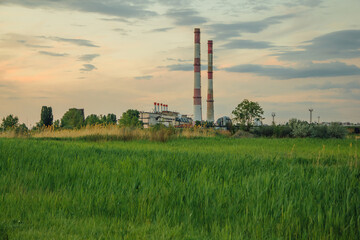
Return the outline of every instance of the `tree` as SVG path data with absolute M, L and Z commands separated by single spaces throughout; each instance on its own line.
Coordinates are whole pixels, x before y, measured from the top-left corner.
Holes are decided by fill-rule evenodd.
M 263 119 L 262 116 L 264 113 L 263 109 L 261 107 L 257 102 L 253 102 L 246 99 L 244 99 L 232 112 L 232 113 L 235 117 L 232 119 L 236 122 L 245 127 L 245 130 L 249 130 L 253 123 L 256 118 L 261 119 Z
M 85 120 L 84 113 L 84 109 L 80 109 L 72 108 L 65 113 L 61 120 L 61 127 L 66 129 L 79 128 L 84 125 Z
M 60 129 L 60 120 L 55 120 L 53 124 L 55 130 L 56 129 Z
M 52 107 L 43 106 L 41 110 L 41 116 L 40 125 L 43 126 L 43 125 L 47 126 L 51 126 L 53 123 L 53 118 Z
M 19 127 L 19 120 L 17 116 L 14 117 L 11 113 L 10 115 L 9 115 L 5 118 L 2 119 L 2 122 L 1 127 L 5 130 L 15 129 L 15 128 Z
M 101 124 L 102 122 L 100 118 L 95 114 L 91 114 L 87 116 L 85 120 L 85 125 L 90 125 Z
M 139 111 L 131 109 L 128 109 L 127 111 L 123 113 L 121 118 L 119 120 L 119 124 L 120 126 L 135 127 L 140 127 L 142 126 L 142 122 L 139 119 L 140 114 Z
M 115 124 L 117 123 L 117 119 L 115 114 L 109 113 L 106 118 L 106 124 Z

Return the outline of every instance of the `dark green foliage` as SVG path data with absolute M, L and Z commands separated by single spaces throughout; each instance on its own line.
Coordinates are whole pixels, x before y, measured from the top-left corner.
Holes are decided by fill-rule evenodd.
M 106 117 L 106 122 L 104 123 L 109 124 L 115 124 L 117 123 L 117 119 L 115 114 L 109 113 Z
M 237 123 L 243 126 L 245 126 L 245 130 L 250 130 L 250 128 L 253 124 L 254 120 L 258 118 L 259 119 L 261 120 L 264 112 L 261 106 L 256 102 L 249 101 L 248 99 L 244 99 L 232 112 L 233 116 L 234 114 L 234 118 L 233 120 Z
M 61 127 L 67 129 L 79 128 L 84 125 L 85 120 L 84 115 L 84 110 L 82 109 L 71 108 L 65 113 L 61 120 Z
M 204 127 L 207 128 L 211 128 L 215 127 L 215 126 L 214 122 L 207 121 L 204 123 Z
M 291 128 L 289 126 L 285 125 L 278 125 L 274 126 L 274 136 L 279 138 L 283 138 L 290 137 L 291 135 Z
M 55 120 L 53 124 L 55 130 L 56 129 L 60 129 L 60 120 Z
M 288 137 L 303 138 L 307 137 L 316 138 L 345 138 L 347 134 L 346 128 L 336 123 L 332 123 L 330 126 L 322 125 L 310 124 L 305 121 L 303 121 L 296 119 L 290 119 L 286 125 L 277 125 L 254 127 L 251 129 L 251 133 L 258 137 L 271 137 L 284 138 Z
M 17 129 L 15 128 L 19 127 L 19 120 L 17 116 L 14 117 L 11 113 L 10 115 L 9 115 L 5 118 L 2 119 L 2 123 L 1 126 L 6 132 L 6 130 Z
M 0 139 L 0 234 L 7 235 L 9 239 L 151 239 L 208 239 L 360 239 L 360 163 L 357 158 L 359 143 L 353 140 L 325 139 L 240 139 L 212 138 L 211 139 L 173 140 L 165 143 L 145 141 L 120 142 L 50 141 L 30 139 Z
M 116 116 L 115 114 L 110 114 L 110 112 L 107 116 L 103 115 L 97 116 L 99 115 L 93 114 L 91 114 L 86 117 L 85 121 L 85 125 L 89 125 L 104 124 L 115 124 L 117 123 Z
M 142 122 L 139 120 L 140 114 L 138 110 L 128 109 L 127 111 L 123 113 L 121 118 L 119 120 L 119 125 L 123 127 L 142 127 Z
M 102 120 L 95 114 L 91 114 L 87 116 L 85 120 L 85 125 L 90 125 L 101 124 L 102 122 Z
M 42 127 L 43 125 L 47 127 L 53 125 L 53 118 L 52 107 L 43 106 L 41 110 L 41 118 L 40 123 Z
M 328 127 L 325 125 L 317 125 L 313 126 L 311 133 L 311 137 L 316 138 L 327 138 L 331 137 L 328 133 Z
M 27 126 L 23 123 L 19 125 L 15 130 L 16 133 L 21 134 L 23 135 L 28 133 L 29 130 Z
M 337 138 L 345 138 L 348 133 L 348 132 L 345 127 L 344 127 L 337 123 L 331 123 L 329 127 L 328 128 L 328 133 L 330 137 Z
M 291 128 L 287 125 L 272 125 L 270 126 L 264 126 L 254 127 L 251 131 L 253 134 L 259 137 L 271 137 L 284 138 L 291 137 Z

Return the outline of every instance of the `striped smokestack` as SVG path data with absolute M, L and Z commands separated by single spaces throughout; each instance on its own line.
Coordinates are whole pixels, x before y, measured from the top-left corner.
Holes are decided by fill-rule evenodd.
M 210 40 L 208 42 L 208 85 L 207 104 L 207 121 L 210 122 L 214 122 L 214 108 L 213 89 L 213 42 L 214 41 Z
M 200 31 L 199 27 L 194 29 L 195 38 L 195 42 L 194 61 L 194 98 L 193 96 L 194 102 L 194 121 L 202 121 L 202 115 L 201 94 L 201 77 L 200 70 L 201 72 L 200 61 Z

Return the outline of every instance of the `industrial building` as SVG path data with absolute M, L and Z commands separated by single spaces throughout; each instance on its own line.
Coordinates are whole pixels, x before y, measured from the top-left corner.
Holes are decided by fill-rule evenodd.
M 173 111 L 169 111 L 167 105 L 154 102 L 154 110 L 150 112 L 140 112 L 140 121 L 142 121 L 145 128 L 153 126 L 160 123 L 166 126 L 170 126 L 181 127 L 186 126 L 193 125 L 197 122 L 203 122 L 202 113 L 201 86 L 201 75 L 200 30 L 199 28 L 195 28 L 194 31 L 194 84 L 193 107 L 193 119 L 187 116 L 188 115 L 183 115 Z M 206 121 L 214 123 L 214 109 L 213 86 L 213 41 L 208 39 L 208 78 L 207 101 L 207 108 Z
M 154 108 L 152 112 L 146 112 L 144 111 L 140 112 L 140 118 L 139 120 L 143 122 L 143 124 L 144 128 L 148 128 L 152 126 L 154 126 L 158 124 L 162 124 L 166 126 L 182 127 L 189 126 L 192 124 L 193 119 L 187 116 L 188 115 L 183 115 L 177 112 L 168 110 L 168 105 L 158 103 L 154 102 Z

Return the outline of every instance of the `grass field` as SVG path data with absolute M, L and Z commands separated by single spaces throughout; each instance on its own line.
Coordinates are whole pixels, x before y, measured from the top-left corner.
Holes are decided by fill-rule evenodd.
M 175 139 L 164 143 L 147 141 L 105 141 L 95 142 L 75 140 L 13 139 L 0 138 L 0 239 L 105 239 L 335 239 L 360 239 L 360 162 L 358 158 L 358 141 L 351 139 L 342 140 L 296 139 L 237 139 L 214 137 L 191 139 Z

